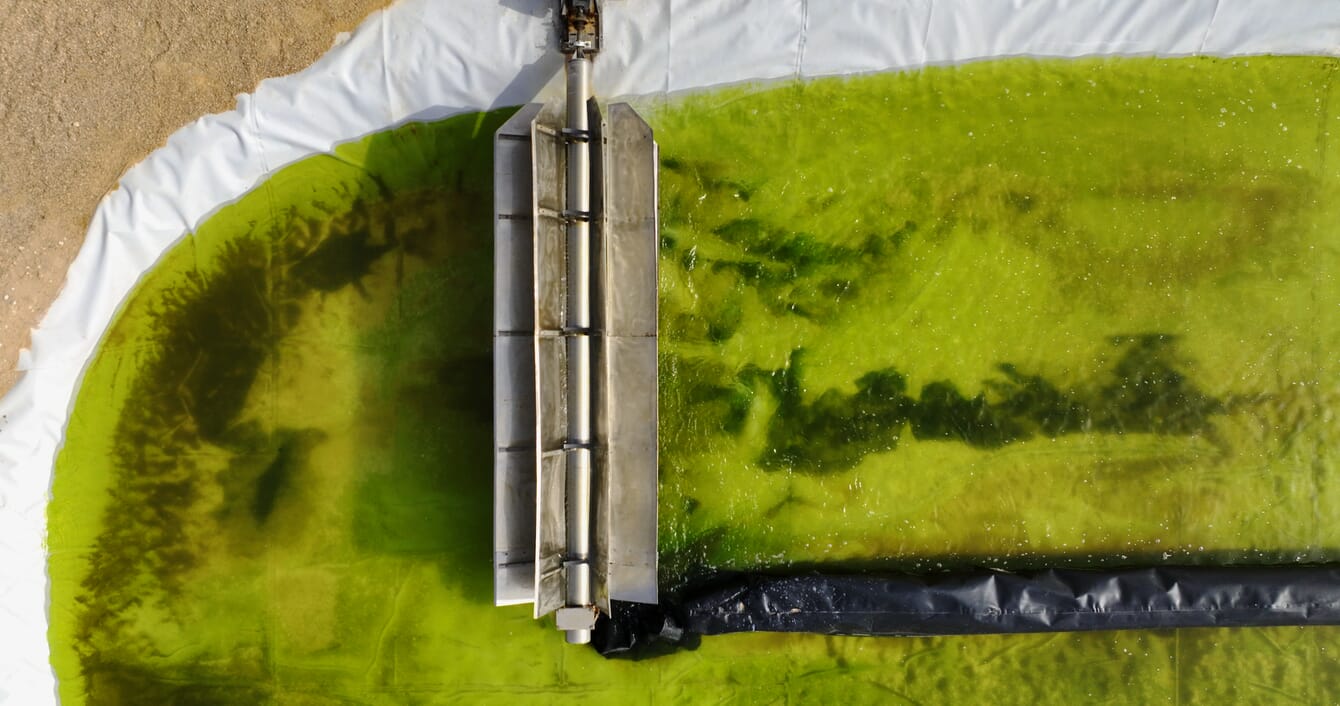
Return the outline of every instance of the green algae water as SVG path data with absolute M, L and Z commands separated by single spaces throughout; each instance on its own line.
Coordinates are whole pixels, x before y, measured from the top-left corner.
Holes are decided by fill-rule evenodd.
M 998 62 L 754 93 L 750 89 L 705 95 L 662 111 L 656 125 L 663 148 L 662 369 L 664 540 L 677 577 L 722 569 L 872 559 L 911 570 L 965 564 L 1002 566 L 1124 563 L 1333 560 L 1340 541 L 1332 411 L 1340 379 L 1336 163 L 1331 61 L 1257 58 L 1243 60 Z
M 666 588 L 724 569 L 881 565 L 908 568 L 1335 560 L 1337 339 L 1338 249 L 1332 58 L 1003 61 L 868 77 L 721 90 L 643 106 L 661 144 L 661 554 Z M 1336 694 L 1340 630 L 1319 628 L 880 639 L 755 634 L 705 639 L 697 649 L 641 662 L 611 661 L 565 645 L 549 621 L 490 605 L 491 148 L 506 111 L 397 128 L 285 168 L 179 241 L 127 299 L 86 372 L 58 460 L 49 517 L 52 657 L 64 703 L 336 703 L 776 701 L 941 702 L 1319 702 Z

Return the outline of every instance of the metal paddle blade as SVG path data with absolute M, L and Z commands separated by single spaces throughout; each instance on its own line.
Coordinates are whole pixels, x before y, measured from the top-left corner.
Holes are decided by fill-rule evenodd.
M 495 134 L 494 443 L 494 546 L 495 604 L 533 604 L 536 618 L 561 608 L 578 562 L 589 572 L 594 605 L 608 612 L 610 600 L 657 603 L 657 345 L 658 151 L 650 128 L 628 104 L 612 104 L 606 120 L 593 99 L 588 105 L 590 131 L 585 135 L 563 130 L 563 106 L 558 103 L 525 105 Z M 590 221 L 590 327 L 581 331 L 565 325 L 570 292 L 568 227 L 574 217 Z M 566 208 L 567 144 L 574 140 L 590 141 L 590 210 L 576 213 Z M 592 442 L 577 449 L 568 436 L 571 395 L 590 395 Z M 583 510 L 593 531 L 589 556 L 579 562 L 568 546 L 568 527 Z M 573 498 L 567 476 L 577 454 L 591 458 L 590 498 Z M 574 377 L 568 358 L 568 347 L 577 336 L 586 336 L 592 353 L 588 375 Z M 568 607 L 560 622 L 569 625 L 585 624 L 586 619 Z

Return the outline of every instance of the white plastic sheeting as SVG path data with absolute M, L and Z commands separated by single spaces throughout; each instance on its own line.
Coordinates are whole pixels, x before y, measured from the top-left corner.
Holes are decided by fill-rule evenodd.
M 126 294 L 164 251 L 214 211 L 250 190 L 281 166 L 399 123 L 522 103 L 555 89 L 561 60 L 555 47 L 551 3 L 544 0 L 405 0 L 368 18 L 351 36 L 302 73 L 263 82 L 231 112 L 203 118 L 172 135 L 167 144 L 125 174 L 118 189 L 100 203 L 65 285 L 18 362 L 27 375 L 0 403 L 0 703 L 42 704 L 56 701 L 54 678 L 48 663 L 44 517 L 53 463 L 82 371 Z M 1274 0 L 825 0 L 605 0 L 605 49 L 596 64 L 595 87 L 601 97 L 648 96 L 745 81 L 862 73 L 1004 56 L 1069 57 L 1108 54 L 1340 54 L 1340 3 L 1279 3 Z

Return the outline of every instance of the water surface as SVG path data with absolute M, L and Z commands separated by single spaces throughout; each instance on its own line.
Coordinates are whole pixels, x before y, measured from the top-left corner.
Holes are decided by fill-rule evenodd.
M 858 78 L 727 89 L 643 105 L 661 143 L 662 584 L 670 588 L 718 569 L 870 564 L 927 569 L 965 565 L 1335 560 L 1335 439 L 1337 254 L 1331 58 L 1003 61 Z M 1336 629 L 1217 630 L 899 640 L 751 634 L 708 639 L 696 650 L 642 662 L 610 661 L 573 647 L 523 608 L 490 607 L 491 135 L 510 110 L 394 129 L 286 168 L 182 238 L 129 296 L 86 372 L 58 461 L 50 511 L 52 657 L 66 703 L 326 703 L 778 701 L 939 702 L 1320 702 L 1336 690 Z

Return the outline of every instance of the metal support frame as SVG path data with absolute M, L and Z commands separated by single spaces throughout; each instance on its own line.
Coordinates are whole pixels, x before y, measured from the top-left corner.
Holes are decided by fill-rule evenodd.
M 611 104 L 608 122 L 591 96 L 592 59 L 599 46 L 598 11 L 594 0 L 563 0 L 567 102 L 525 106 L 495 136 L 495 519 L 494 532 L 495 600 L 499 605 L 533 603 L 535 618 L 553 613 L 569 643 L 588 643 L 599 611 L 609 611 L 612 601 L 657 603 L 657 459 L 656 440 L 657 150 L 649 127 L 627 104 Z

